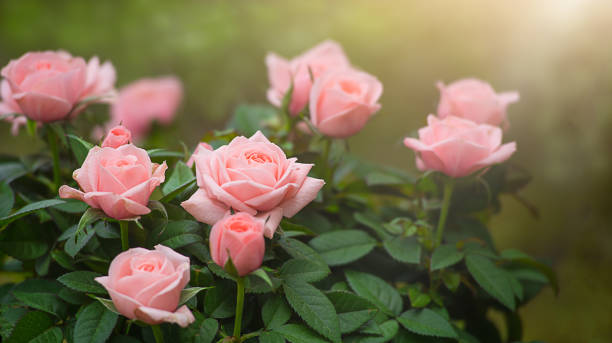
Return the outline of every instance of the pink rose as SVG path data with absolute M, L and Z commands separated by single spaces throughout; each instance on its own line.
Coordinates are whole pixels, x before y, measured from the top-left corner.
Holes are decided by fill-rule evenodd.
M 111 125 L 116 125 L 120 123 L 129 129 L 136 138 L 142 137 L 149 129 L 154 120 L 164 124 L 169 124 L 172 120 L 181 101 L 183 93 L 181 83 L 176 77 L 165 77 L 154 79 L 142 79 L 132 83 L 120 90 L 117 100 L 113 104 L 111 108 Z
M 487 83 L 476 79 L 461 79 L 447 86 L 440 82 L 437 85 L 441 93 L 440 100 L 437 111 L 438 116 L 442 118 L 452 115 L 468 119 L 480 124 L 491 124 L 489 125 L 508 127 L 508 122 L 506 113 L 507 105 L 519 101 L 519 94 L 516 92 L 495 93 L 494 89 Z
M 268 75 L 270 84 L 270 88 L 267 93 L 269 101 L 275 106 L 280 107 L 285 94 L 289 89 L 293 79 L 293 90 L 291 102 L 289 108 L 290 114 L 295 116 L 307 105 L 312 84 L 311 73 L 315 80 L 326 71 L 332 69 L 344 69 L 350 67 L 350 63 L 344 52 L 339 44 L 333 41 L 328 40 L 323 42 L 302 54 L 290 60 L 287 60 L 273 53 L 269 53 L 266 57 L 266 64 L 268 68 Z
M 150 196 L 154 189 L 164 181 L 167 167 L 165 162 L 161 165 L 152 163 L 146 151 L 131 144 L 125 144 L 117 148 L 107 147 L 93 147 L 89 152 L 81 168 L 74 171 L 73 176 L 83 191 L 79 191 L 65 185 L 59 189 L 60 198 L 74 198 L 85 202 L 92 207 L 102 209 L 108 216 L 119 220 L 136 217 L 142 215 L 147 214 L 151 211 L 147 206 Z
M 486 124 L 477 124 L 469 120 L 453 116 L 440 119 L 433 115 L 428 115 L 428 127 L 418 129 L 419 139 L 405 138 L 404 143 L 407 147 L 413 149 L 417 154 L 417 166 L 421 171 L 430 170 L 436 170 L 455 178 L 466 176 L 478 170 L 506 160 L 517 150 L 515 142 L 508 143 L 502 145 L 502 129 Z
M 98 57 L 94 56 L 89 61 L 87 65 L 87 74 L 85 86 L 81 99 L 96 97 L 106 97 L 107 99 L 101 99 L 108 101 L 110 97 L 114 95 L 115 91 L 116 72 L 114 67 L 110 61 L 107 61 L 101 65 Z
M 18 104 L 17 104 L 13 98 L 11 89 L 7 80 L 2 80 L 0 83 L 0 116 L 4 116 L 3 119 L 7 121 L 12 123 L 11 133 L 15 136 L 18 134 L 20 126 L 25 125 L 27 121 L 25 116 L 21 115 L 22 111 Z
M 137 319 L 151 325 L 159 324 L 163 322 L 175 323 L 184 328 L 196 320 L 185 304 L 178 309 L 181 292 L 190 280 L 190 259 L 162 245 L 157 245 L 153 251 L 142 248 L 132 248 L 117 255 L 112 261 L 107 276 L 94 279 L 104 286 L 110 295 L 114 305 L 121 314 L 131 319 Z
M 364 72 L 348 69 L 345 70 L 331 71 L 316 79 L 310 94 L 310 117 L 313 124 L 322 133 L 328 136 L 338 138 L 345 138 L 355 134 L 361 130 L 372 115 L 378 111 L 381 106 L 378 101 L 382 93 L 383 86 L 378 79 Z
M 271 142 L 259 131 L 249 138 L 236 137 L 229 144 L 212 151 L 202 149 L 195 157 L 197 183 L 199 188 L 182 206 L 199 221 L 212 225 L 222 218 L 230 208 L 267 218 L 265 236 L 271 238 L 282 217 L 292 217 L 315 198 L 325 181 L 306 176 L 313 165 L 297 163 L 295 158 L 287 159 L 283 151 L 276 145 Z
M 123 145 L 128 144 L 131 140 L 131 133 L 128 129 L 123 126 L 119 125 L 111 129 L 108 133 L 101 146 L 102 148 L 106 147 L 117 148 Z
M 232 261 L 239 275 L 244 276 L 257 269 L 261 266 L 265 251 L 265 244 L 263 235 L 264 229 L 264 220 L 253 216 L 243 211 L 233 215 L 228 214 L 214 225 L 211 230 L 209 239 L 210 245 L 210 252 L 213 262 L 224 268 L 229 256 L 231 256 Z
M 208 143 L 202 142 L 200 143 L 199 143 L 195 150 L 187 162 L 186 165 L 191 168 L 193 165 L 195 161 L 195 156 L 198 154 L 203 150 L 208 150 L 212 151 L 214 149 Z
M 48 51 L 44 52 L 29 52 L 16 60 L 12 60 L 2 69 L 1 74 L 8 82 L 12 93 L 12 99 L 17 103 L 23 114 L 33 120 L 41 122 L 51 122 L 63 119 L 69 114 L 80 99 L 85 89 L 87 73 L 85 61 L 79 57 L 73 57 L 65 52 L 57 52 Z

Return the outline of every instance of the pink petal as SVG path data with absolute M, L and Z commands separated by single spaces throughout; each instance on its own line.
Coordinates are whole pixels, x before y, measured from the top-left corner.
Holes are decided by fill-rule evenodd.
M 31 119 L 40 122 L 51 122 L 60 120 L 67 116 L 73 105 L 64 99 L 40 93 L 32 92 L 22 93 L 14 94 L 14 99 L 19 105 L 25 115 Z
M 279 207 L 268 212 L 262 213 L 257 215 L 258 218 L 265 220 L 264 229 L 264 236 L 270 239 L 272 239 L 275 232 L 283 217 L 283 209 Z
M 144 306 L 141 306 L 136 309 L 135 313 L 138 319 L 148 324 L 153 325 L 165 322 L 177 324 L 184 328 L 194 322 L 195 318 L 187 306 L 184 305 L 174 312 L 170 312 Z
M 199 188 L 189 199 L 181 203 L 181 206 L 196 219 L 201 222 L 212 225 L 225 216 L 230 207 L 222 203 L 209 197 L 205 191 Z
M 321 179 L 311 178 L 313 177 L 307 177 L 299 191 L 295 195 L 295 196 L 284 201 L 280 206 L 283 210 L 283 215 L 290 218 L 315 199 L 318 193 L 325 183 L 325 181 Z

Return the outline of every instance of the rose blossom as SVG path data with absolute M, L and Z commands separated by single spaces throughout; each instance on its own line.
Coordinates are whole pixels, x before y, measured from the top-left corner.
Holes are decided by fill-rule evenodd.
M 90 97 L 109 97 L 115 95 L 115 90 L 116 72 L 114 67 L 110 61 L 106 61 L 101 65 L 98 57 L 94 55 L 89 61 L 87 65 L 87 75 L 85 84 L 85 88 L 81 97 L 81 100 Z M 102 101 L 107 101 L 110 99 L 99 99 Z
M 350 63 L 340 45 L 333 41 L 329 40 L 323 42 L 302 54 L 290 60 L 288 60 L 273 53 L 269 53 L 266 57 L 266 62 L 270 87 L 267 93 L 268 99 L 275 106 L 280 107 L 285 94 L 289 89 L 293 80 L 293 89 L 291 101 L 289 107 L 290 114 L 295 116 L 307 105 L 312 83 L 311 77 L 314 77 L 315 80 L 326 71 L 332 69 L 344 69 L 350 67 Z
M 519 94 L 516 92 L 495 93 L 494 89 L 487 83 L 477 79 L 464 79 L 453 82 L 447 86 L 440 82 L 437 85 L 441 94 L 437 112 L 438 116 L 442 118 L 452 115 L 468 119 L 480 124 L 491 124 L 489 125 L 508 127 L 508 122 L 506 113 L 507 105 L 519 101 Z
M 200 142 L 193 153 L 190 157 L 186 164 L 190 169 L 193 165 L 195 161 L 195 156 L 201 152 L 203 150 L 208 150 L 212 151 L 214 149 L 209 144 L 204 142 Z
M 370 117 L 379 110 L 381 105 L 377 102 L 382 93 L 382 85 L 378 79 L 364 72 L 348 69 L 336 71 L 330 71 L 317 79 L 312 88 L 310 95 L 310 118 L 314 126 L 325 135 L 337 138 L 345 138 L 355 134 L 363 128 Z
M 93 147 L 89 152 L 81 168 L 74 171 L 73 176 L 83 191 L 79 191 L 64 184 L 59 190 L 60 198 L 74 198 L 85 202 L 92 207 L 102 209 L 108 216 L 119 220 L 136 217 L 142 215 L 147 214 L 151 211 L 147 206 L 149 198 L 154 189 L 164 181 L 167 167 L 165 162 L 160 165 L 152 163 L 146 151 L 131 144 L 125 144 L 116 148 L 110 147 Z
M 428 127 L 418 129 L 419 139 L 405 138 L 404 143 L 407 147 L 413 149 L 417 154 L 417 167 L 421 170 L 436 170 L 455 178 L 466 176 L 478 170 L 506 160 L 517 150 L 515 142 L 508 143 L 502 145 L 502 129 L 486 124 L 477 124 L 469 120 L 453 116 L 440 119 L 433 115 L 428 115 Z
M 210 245 L 210 253 L 214 262 L 224 268 L 230 256 L 237 271 L 240 276 L 246 275 L 260 267 L 265 253 L 265 244 L 263 236 L 264 226 L 264 220 L 261 218 L 257 218 L 245 212 L 240 212 L 233 215 L 228 214 L 222 219 L 216 222 L 211 230 L 209 239 Z
M 298 163 L 296 158 L 287 158 L 282 150 L 270 141 L 259 131 L 249 138 L 236 137 L 229 144 L 212 151 L 203 148 L 195 157 L 195 161 L 198 189 L 182 206 L 199 221 L 213 225 L 222 218 L 229 209 L 246 212 L 252 215 L 258 214 L 262 217 L 269 217 L 265 229 L 265 236 L 271 238 L 282 217 L 291 217 L 313 200 L 324 184 L 323 180 L 306 176 L 313 165 Z
M 181 292 L 190 280 L 190 264 L 188 258 L 163 245 L 157 245 L 153 251 L 142 248 L 132 248 L 117 255 L 112 261 L 108 272 L 108 276 L 98 277 L 95 280 L 104 286 L 110 295 L 114 305 L 121 314 L 131 319 L 137 319 L 151 325 L 159 324 L 163 322 L 175 323 L 184 328 L 196 320 L 190 310 L 184 305 L 178 308 Z
M 68 115 L 80 99 L 85 89 L 87 74 L 87 65 L 81 57 L 73 57 L 65 52 L 44 51 L 46 52 L 30 52 L 25 54 L 17 60 L 12 60 L 1 70 L 1 75 L 8 81 L 12 95 L 12 99 L 17 103 L 22 113 L 30 119 L 41 122 L 51 122 L 63 119 Z
M 115 125 L 120 123 L 132 131 L 133 136 L 137 138 L 143 136 L 149 129 L 154 120 L 164 124 L 169 124 L 172 120 L 181 101 L 183 94 L 181 82 L 176 77 L 163 77 L 154 79 L 141 79 L 130 84 L 121 89 L 117 99 L 113 104 L 111 108 L 111 125 Z
M 123 145 L 128 144 L 131 140 L 131 132 L 123 126 L 119 125 L 111 129 L 104 140 L 101 145 L 102 148 L 106 147 L 117 148 Z
M 4 119 L 5 120 L 12 123 L 11 132 L 15 137 L 18 133 L 19 127 L 26 124 L 27 120 L 25 116 L 21 115 L 22 113 L 21 109 L 18 105 L 13 98 L 11 89 L 7 80 L 2 80 L 0 83 L 0 116 L 5 116 Z

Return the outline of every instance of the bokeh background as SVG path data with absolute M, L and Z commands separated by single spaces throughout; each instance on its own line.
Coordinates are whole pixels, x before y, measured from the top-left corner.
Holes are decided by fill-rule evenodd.
M 175 74 L 185 83 L 186 96 L 178 119 L 166 132 L 167 146 L 180 148 L 179 139 L 193 147 L 206 130 L 221 128 L 238 103 L 265 103 L 267 84 L 264 56 L 268 50 L 290 57 L 329 37 L 341 43 L 354 64 L 377 76 L 384 83 L 383 109 L 350 143 L 352 151 L 370 160 L 413 170 L 413 154 L 401 145 L 402 138 L 424 124 L 427 113 L 434 112 L 438 97 L 435 81 L 450 81 L 471 75 L 489 81 L 498 91 L 519 90 L 522 100 L 509 108 L 511 127 L 505 137 L 518 143 L 518 151 L 512 159 L 533 173 L 533 181 L 522 193 L 522 198 L 538 208 L 541 216 L 536 220 L 516 198 L 503 199 L 504 210 L 492 222 L 492 233 L 500 248 L 515 247 L 552 262 L 560 277 L 561 292 L 557 298 L 549 288 L 522 310 L 526 340 L 537 338 L 551 342 L 612 342 L 612 63 L 612 1 L 602 0 L 429 1 L 347 0 L 323 1 L 195 1 L 60 1 L 0 0 L 0 65 L 30 50 L 63 49 L 88 58 L 94 54 L 112 61 L 118 70 L 118 86 L 144 76 Z M 10 137 L 8 124 L 0 122 L 0 153 L 26 153 L 37 149 L 37 143 L 23 132 L 19 137 Z

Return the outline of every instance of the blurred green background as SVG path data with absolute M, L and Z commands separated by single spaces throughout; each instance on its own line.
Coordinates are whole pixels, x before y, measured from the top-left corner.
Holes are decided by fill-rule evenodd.
M 243 102 L 264 103 L 267 84 L 264 56 L 268 50 L 290 57 L 329 37 L 341 43 L 354 64 L 377 76 L 384 83 L 383 108 L 360 134 L 350 140 L 352 151 L 368 159 L 404 168 L 414 169 L 414 155 L 400 143 L 402 138 L 424 124 L 427 113 L 434 112 L 439 94 L 433 83 L 472 76 L 487 80 L 499 91 L 520 90 L 522 100 L 509 108 L 511 126 L 505 140 L 516 140 L 519 149 L 512 159 L 533 173 L 533 182 L 522 193 L 523 198 L 538 207 L 541 215 L 537 220 L 514 198 L 505 198 L 503 212 L 494 219 L 491 230 L 500 248 L 516 247 L 534 255 L 551 260 L 560 277 L 561 291 L 558 298 L 548 289 L 520 312 L 524 319 L 526 340 L 537 338 L 551 342 L 612 342 L 612 333 L 612 161 L 612 44 L 612 2 L 603 0 L 505 1 L 281 1 L 58 1 L 0 0 L 0 61 L 2 65 L 28 51 L 60 48 L 88 58 L 94 54 L 112 61 L 117 68 L 119 86 L 141 77 L 176 73 L 184 82 L 186 94 L 181 113 L 167 135 L 169 146 L 179 147 L 178 138 L 192 147 L 206 130 L 222 127 L 236 105 Z M 19 137 L 11 137 L 7 123 L 0 123 L 0 153 L 33 151 L 38 145 L 23 132 Z

